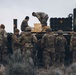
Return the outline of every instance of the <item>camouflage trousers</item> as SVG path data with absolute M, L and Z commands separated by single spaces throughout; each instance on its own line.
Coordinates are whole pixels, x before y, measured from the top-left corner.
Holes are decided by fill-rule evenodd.
M 57 66 L 63 64 L 64 64 L 64 60 L 65 54 L 64 52 L 55 52 L 55 59 Z
M 4 51 L 0 45 L 0 62 L 7 63 L 8 61 L 8 55 L 6 47 L 4 47 Z
M 26 51 L 30 51 L 32 57 L 33 53 L 33 48 L 24 47 L 23 50 L 22 54 L 25 55 L 26 53 Z
M 55 61 L 55 49 L 53 48 L 48 49 L 50 48 L 46 48 L 45 50 L 44 48 L 43 56 L 43 60 L 45 68 L 46 67 L 54 65 Z
M 76 62 L 76 50 L 74 48 L 73 53 L 73 62 Z
M 36 62 L 35 60 L 35 56 L 34 52 L 33 47 L 28 48 L 24 47 L 23 50 L 22 54 L 24 58 L 27 54 L 28 56 L 27 51 L 31 52 L 30 53 L 30 57 L 32 57 L 33 61 Z
M 21 52 L 20 48 L 16 48 L 13 52 L 14 60 L 17 62 L 21 57 Z
M 1 62 L 3 58 L 2 57 L 3 54 L 1 46 L 0 47 L 0 60 Z

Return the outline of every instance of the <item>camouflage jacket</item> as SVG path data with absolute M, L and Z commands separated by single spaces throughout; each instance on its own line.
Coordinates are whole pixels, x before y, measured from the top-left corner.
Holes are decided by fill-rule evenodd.
M 49 33 L 51 34 L 44 34 L 41 41 L 41 44 L 43 48 L 54 48 L 55 46 L 56 37 L 55 37 L 53 33 Z
M 0 29 L 0 46 L 6 41 L 7 35 L 6 31 L 2 29 Z
M 37 39 L 35 35 L 30 34 L 27 32 L 25 32 L 19 39 L 19 40 L 22 45 L 22 46 L 29 47 L 33 47 L 33 43 L 36 43 L 37 41 Z
M 72 35 L 70 41 L 70 48 L 71 50 L 75 49 L 76 51 L 76 35 Z
M 67 42 L 66 38 L 62 35 L 59 36 L 59 34 L 56 38 L 56 51 L 65 51 L 65 48 L 67 44 Z

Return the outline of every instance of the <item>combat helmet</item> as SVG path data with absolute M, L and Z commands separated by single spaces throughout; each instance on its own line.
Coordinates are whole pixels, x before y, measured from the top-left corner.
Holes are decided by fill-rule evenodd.
M 46 31 L 47 32 L 51 32 L 53 30 L 51 28 L 47 28 Z
M 63 31 L 62 30 L 58 30 L 58 35 L 63 35 Z

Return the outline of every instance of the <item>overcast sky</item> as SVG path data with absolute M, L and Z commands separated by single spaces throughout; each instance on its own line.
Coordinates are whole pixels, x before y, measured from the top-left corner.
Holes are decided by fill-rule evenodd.
M 0 0 L 0 24 L 4 24 L 6 28 L 6 31 L 9 32 L 13 32 L 13 19 L 18 19 L 18 27 L 20 30 L 20 26 L 22 21 L 25 17 L 25 16 L 29 16 L 30 18 L 29 22 L 28 22 L 31 27 L 35 26 L 34 25 L 34 23 L 39 23 L 38 19 L 37 18 L 32 16 L 32 13 L 33 11 L 38 12 L 44 12 L 48 14 L 49 15 L 48 24 L 49 26 L 49 19 L 52 17 L 66 17 L 71 13 L 73 13 L 73 9 L 76 8 L 76 0 Z

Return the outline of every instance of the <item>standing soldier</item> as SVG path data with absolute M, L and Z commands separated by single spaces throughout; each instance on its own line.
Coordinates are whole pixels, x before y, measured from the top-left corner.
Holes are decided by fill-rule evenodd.
M 5 47 L 3 46 L 4 44 L 3 43 L 4 33 L 3 29 L 0 28 L 0 63 L 2 61 L 3 57 L 3 52 L 2 47 Z
M 37 42 L 37 40 L 36 36 L 31 33 L 31 27 L 27 27 L 25 33 L 23 34 L 22 35 L 19 39 L 22 44 L 23 48 L 23 52 L 22 53 L 24 57 L 26 55 L 26 51 L 29 50 L 31 54 L 31 56 L 34 60 L 33 51 L 33 44 Z
M 55 57 L 55 39 L 56 39 L 53 33 L 52 32 L 51 28 L 47 28 L 46 31 L 46 32 L 43 36 L 41 42 L 42 48 L 44 48 L 43 56 L 43 60 L 45 68 L 49 68 L 50 65 L 54 65 Z
M 6 56 L 7 58 L 7 50 L 6 43 L 7 39 L 6 41 L 7 36 L 7 32 L 5 30 L 5 25 L 3 24 L 1 24 L 0 29 L 0 61 L 3 61 L 7 59 Z
M 42 24 L 42 28 L 44 26 L 47 26 L 47 21 L 49 17 L 47 16 L 49 15 L 43 12 L 34 12 L 33 11 L 32 16 L 37 17 L 40 22 Z
M 17 29 L 15 29 L 15 33 L 12 35 L 13 45 L 13 52 L 19 48 L 18 44 L 19 46 L 19 30 Z
M 73 61 L 75 64 L 76 60 L 76 32 L 74 32 L 74 33 L 71 37 L 70 44 L 70 48 L 72 52 L 73 50 Z
M 62 30 L 58 30 L 58 36 L 56 38 L 56 51 L 55 49 L 56 53 L 56 62 L 58 66 L 63 64 L 64 62 L 65 50 L 66 44 L 67 46 L 67 41 L 65 37 L 63 35 L 63 31 Z
M 12 36 L 12 43 L 13 41 L 12 45 L 13 51 L 13 55 L 17 56 L 15 57 L 18 58 L 16 57 L 20 54 L 18 53 L 21 53 L 20 48 L 19 37 L 20 37 L 19 34 L 19 29 L 15 29 L 15 31 L 13 35 Z M 18 59 L 16 59 L 16 60 L 17 60 Z

